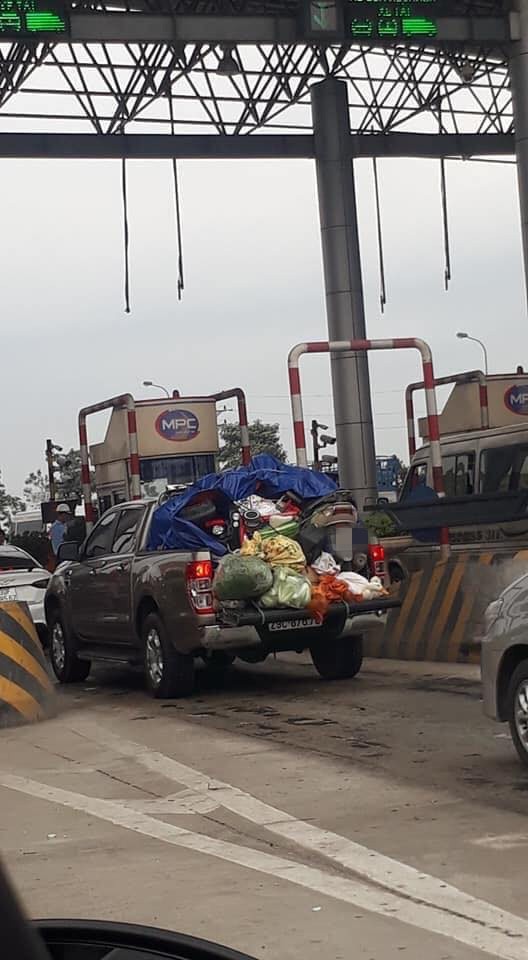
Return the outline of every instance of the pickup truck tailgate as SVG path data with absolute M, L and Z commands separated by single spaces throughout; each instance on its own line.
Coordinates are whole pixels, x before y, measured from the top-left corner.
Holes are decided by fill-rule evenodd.
M 312 622 L 314 618 L 312 612 L 308 609 L 291 609 L 281 608 L 266 610 L 255 607 L 245 609 L 241 611 L 228 609 L 223 609 L 219 615 L 220 621 L 230 626 L 265 626 L 273 624 L 304 620 Z M 340 617 L 347 619 L 362 615 L 383 613 L 401 606 L 401 600 L 396 597 L 384 597 L 376 600 L 350 603 L 340 602 L 331 604 L 325 618 L 324 622 Z

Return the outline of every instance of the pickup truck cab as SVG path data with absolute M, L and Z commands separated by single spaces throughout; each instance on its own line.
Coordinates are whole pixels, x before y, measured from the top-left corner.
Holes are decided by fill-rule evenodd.
M 308 610 L 241 608 L 234 604 L 215 609 L 212 590 L 213 560 L 209 551 L 147 550 L 151 518 L 158 504 L 156 500 L 124 503 L 114 506 L 104 514 L 80 547 L 76 543 L 64 542 L 59 549 L 58 564 L 46 590 L 45 609 L 50 639 L 50 659 L 59 682 L 83 681 L 89 674 L 92 661 L 107 660 L 143 666 L 149 691 L 157 698 L 180 696 L 192 693 L 196 658 L 201 658 L 209 668 L 221 673 L 238 657 L 251 663 L 264 660 L 271 652 L 310 650 L 316 668 L 325 679 L 354 676 L 362 664 L 362 634 L 368 629 L 383 628 L 383 610 L 400 604 L 396 600 L 385 598 L 369 602 L 332 605 L 322 623 L 315 621 Z

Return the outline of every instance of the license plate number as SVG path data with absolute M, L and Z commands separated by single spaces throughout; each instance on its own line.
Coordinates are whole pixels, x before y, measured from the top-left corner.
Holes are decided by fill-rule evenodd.
M 0 588 L 0 602 L 17 601 L 17 592 L 16 588 L 10 588 Z
M 321 626 L 321 623 L 311 618 L 299 618 L 289 621 L 273 622 L 268 625 L 268 629 L 273 632 L 304 629 L 317 628 Z

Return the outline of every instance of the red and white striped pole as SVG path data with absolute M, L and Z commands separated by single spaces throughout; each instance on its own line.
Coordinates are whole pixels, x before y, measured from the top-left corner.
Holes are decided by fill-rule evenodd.
M 481 429 L 489 429 L 489 413 L 487 380 L 485 374 L 479 370 L 475 370 L 438 378 L 435 378 L 435 386 L 441 386 L 451 384 L 460 384 L 479 381 L 479 400 Z M 408 385 L 405 392 L 405 398 L 408 438 L 408 447 L 411 460 L 416 451 L 415 419 L 414 406 L 414 392 L 424 389 L 424 381 L 419 381 Z
M 94 512 L 91 497 L 91 489 L 89 463 L 89 454 L 87 438 L 86 421 L 86 414 L 85 410 L 81 410 L 79 414 L 79 431 L 82 489 L 85 513 L 86 527 L 88 532 L 92 528 L 94 520 Z
M 308 466 L 299 365 L 300 357 L 306 353 L 320 353 L 361 352 L 375 350 L 417 349 L 421 354 L 427 414 L 430 451 L 433 481 L 433 487 L 439 498 L 444 496 L 444 489 L 437 403 L 436 402 L 435 383 L 431 350 L 426 342 L 418 338 L 397 338 L 399 339 L 324 341 L 298 344 L 291 349 L 288 358 L 289 381 L 297 463 L 300 466 Z M 449 554 L 449 532 L 447 527 L 441 529 L 440 540 L 441 555 Z
M 120 398 L 122 402 L 117 406 L 125 406 L 127 411 L 127 421 L 129 448 L 130 490 L 130 495 L 132 500 L 137 500 L 141 499 L 141 490 L 140 467 L 138 449 L 137 424 L 136 419 L 135 401 L 131 394 L 125 394 Z
M 137 430 L 135 408 L 135 401 L 131 394 L 124 394 L 84 408 L 78 414 L 81 469 L 81 476 L 87 532 L 91 530 L 95 519 L 91 496 L 91 490 L 89 466 L 89 450 L 86 423 L 86 418 L 90 414 L 111 408 L 127 408 L 127 425 L 129 445 L 129 457 L 130 495 L 133 500 L 141 499 L 140 472 L 138 450 Z
M 240 388 L 235 388 L 214 394 L 213 398 L 217 401 L 233 398 L 237 399 L 238 412 L 241 440 L 241 451 L 242 465 L 248 466 L 251 460 L 251 455 L 248 420 L 246 396 L 244 391 Z
M 481 419 L 481 426 L 484 430 L 489 428 L 489 412 L 488 393 L 486 376 L 481 372 L 479 370 L 479 400 Z

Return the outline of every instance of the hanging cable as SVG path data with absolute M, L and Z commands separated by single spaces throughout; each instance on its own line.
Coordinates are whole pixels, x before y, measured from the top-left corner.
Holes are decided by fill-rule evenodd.
M 450 243 L 448 217 L 447 194 L 445 163 L 445 159 L 441 157 L 440 162 L 441 196 L 442 208 L 443 234 L 445 263 L 444 277 L 445 289 L 448 290 L 451 277 L 451 268 Z
M 386 294 L 385 272 L 382 229 L 380 199 L 379 183 L 378 176 L 377 161 L 375 157 L 372 158 L 373 168 L 377 228 L 378 253 L 380 280 L 380 302 L 381 312 L 383 313 L 387 301 Z
M 182 239 L 181 211 L 177 160 L 174 156 L 170 159 L 172 163 L 173 183 L 175 213 L 178 254 L 178 267 L 177 286 L 178 300 L 181 301 L 184 288 L 183 254 Z M 170 86 L 169 85 L 167 94 L 168 98 L 171 135 L 174 136 L 175 132 L 174 112 Z
M 440 157 L 440 183 L 441 197 L 443 238 L 444 248 L 444 260 L 445 264 L 444 273 L 444 283 L 446 292 L 449 288 L 449 283 L 451 279 L 451 267 L 450 242 L 448 216 L 447 193 L 445 162 L 445 157 Z M 442 102 L 440 97 L 437 103 L 438 115 L 438 131 L 440 135 L 445 132 L 442 120 Z
M 121 162 L 122 184 L 123 220 L 124 250 L 124 288 L 125 312 L 130 314 L 130 280 L 129 257 L 129 238 L 128 205 L 127 174 L 126 159 L 123 157 Z

